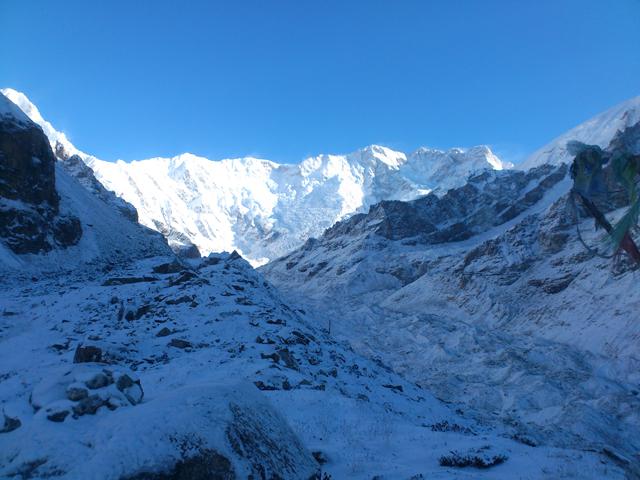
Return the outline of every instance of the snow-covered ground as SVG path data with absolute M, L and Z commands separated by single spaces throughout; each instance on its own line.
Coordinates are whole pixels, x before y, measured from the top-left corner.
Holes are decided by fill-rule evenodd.
M 493 479 L 624 478 L 621 470 L 603 455 L 568 449 L 530 446 L 509 438 L 510 433 L 474 422 L 468 412 L 454 412 L 432 395 L 377 364 L 358 355 L 309 323 L 304 314 L 285 304 L 278 293 L 249 264 L 233 255 L 221 254 L 190 265 L 156 268 L 172 258 L 149 258 L 105 272 L 88 268 L 64 275 L 40 273 L 39 281 L 32 282 L 29 271 L 6 273 L 0 278 L 0 404 L 4 414 L 21 422 L 20 428 L 0 435 L 0 476 L 119 479 L 145 471 L 169 469 L 176 461 L 203 451 L 214 451 L 230 460 L 239 478 L 251 470 L 253 461 L 286 478 L 308 478 L 311 452 L 322 452 L 328 463 L 311 465 L 339 479 L 408 478 L 489 478 Z M 477 455 L 488 460 L 501 456 L 509 459 L 489 469 L 440 467 L 440 457 L 453 453 Z M 237 416 L 263 435 L 242 457 L 228 435 L 240 428 Z M 77 346 L 100 348 L 100 363 L 74 363 Z M 134 383 L 133 390 L 116 388 L 123 374 L 140 382 L 144 395 L 142 399 Z M 84 394 L 103 405 L 92 415 L 80 399 Z

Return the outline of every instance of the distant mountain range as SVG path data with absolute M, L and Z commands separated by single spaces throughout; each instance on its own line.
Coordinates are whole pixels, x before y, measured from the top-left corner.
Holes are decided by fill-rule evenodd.
M 16 104 L 35 122 L 41 125 L 58 157 L 64 160 L 78 154 L 93 170 L 98 181 L 137 208 L 141 223 L 163 233 L 173 247 L 180 249 L 194 243 L 203 255 L 214 251 L 237 250 L 254 264 L 261 264 L 285 254 L 311 237 L 318 236 L 337 221 L 357 212 L 364 212 L 373 204 L 386 199 L 411 200 L 432 191 L 441 192 L 464 183 L 470 174 L 486 168 L 500 170 L 513 166 L 502 161 L 486 146 L 442 151 L 423 147 L 409 154 L 374 145 L 346 155 L 321 155 L 307 159 L 298 164 L 282 164 L 252 157 L 214 161 L 187 153 L 171 158 L 157 158 L 128 162 L 105 162 L 79 150 L 47 121 L 23 93 L 4 88 L 3 93 Z
M 373 205 L 383 200 L 412 200 L 431 192 L 441 195 L 451 188 L 462 186 L 469 176 L 485 169 L 501 170 L 513 168 L 512 164 L 502 161 L 486 146 L 442 151 L 423 147 L 409 154 L 374 145 L 346 155 L 321 155 L 305 159 L 299 164 L 286 164 L 250 157 L 215 161 L 187 153 L 171 158 L 154 158 L 137 161 L 105 162 L 78 149 L 43 117 L 35 105 L 22 93 L 12 89 L 2 89 L 3 94 L 22 109 L 31 119 L 42 127 L 59 159 L 65 160 L 77 155 L 89 166 L 99 183 L 137 209 L 140 223 L 162 233 L 174 250 L 190 254 L 237 250 L 254 265 L 261 265 L 281 256 L 313 237 L 318 237 L 329 227 L 352 214 L 365 212 Z M 640 120 L 640 96 L 612 108 L 562 135 L 530 156 L 519 168 L 526 169 L 546 163 L 560 164 L 570 161 L 566 141 L 575 140 L 606 146 L 617 131 Z

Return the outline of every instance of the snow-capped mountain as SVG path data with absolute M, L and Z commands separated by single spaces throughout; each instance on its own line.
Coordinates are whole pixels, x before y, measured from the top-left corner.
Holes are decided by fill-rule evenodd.
M 636 267 L 627 259 L 604 258 L 595 253 L 608 245 L 602 231 L 593 231 L 593 220 L 578 213 L 568 194 L 572 184 L 567 166 L 560 161 L 558 166 L 545 165 L 528 170 L 487 173 L 471 178 L 467 184 L 440 197 L 431 195 L 409 202 L 383 202 L 330 228 L 322 237 L 261 268 L 266 277 L 309 313 L 317 312 L 318 322 L 331 320 L 326 327 L 366 356 L 379 357 L 402 375 L 435 392 L 436 396 L 475 416 L 479 421 L 507 423 L 515 436 L 536 443 L 600 451 L 625 468 L 630 479 L 640 476 L 640 436 L 638 374 L 640 326 L 636 313 L 640 303 Z M 612 146 L 640 145 L 639 123 L 611 141 Z
M 591 145 L 597 145 L 603 148 L 607 147 L 617 132 L 640 122 L 640 95 L 621 103 L 581 124 L 558 137 L 529 156 L 518 168 L 525 169 L 549 163 L 555 164 L 566 163 L 572 161 L 572 156 L 567 150 L 567 142 L 576 141 Z
M 365 211 L 371 205 L 385 199 L 409 200 L 432 191 L 441 192 L 464 183 L 470 174 L 486 168 L 499 170 L 513 166 L 502 161 L 485 146 L 445 151 L 423 148 L 409 154 L 374 145 L 346 155 L 321 155 L 307 159 L 296 165 L 283 164 L 255 158 L 243 158 L 214 161 L 187 153 L 173 158 L 157 158 L 128 162 L 106 162 L 82 153 L 48 123 L 23 93 L 5 88 L 4 93 L 37 123 L 41 124 L 59 158 L 65 159 L 78 154 L 93 170 L 97 179 L 108 189 L 136 207 L 142 224 L 162 232 L 174 247 L 191 241 L 203 253 L 237 250 L 254 264 L 261 264 L 285 254 L 311 237 L 318 236 L 337 221 L 353 213 Z

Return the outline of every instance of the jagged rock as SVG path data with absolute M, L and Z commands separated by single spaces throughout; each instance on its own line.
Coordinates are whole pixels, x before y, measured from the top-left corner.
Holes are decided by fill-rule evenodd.
M 227 439 L 235 453 L 248 460 L 256 477 L 263 478 L 300 478 L 300 473 L 315 469 L 315 461 L 298 440 L 292 434 L 286 445 L 279 445 L 277 457 L 262 446 L 273 443 L 273 433 L 263 427 L 264 424 L 275 423 L 276 417 L 268 410 L 256 410 L 242 406 L 230 402 L 229 407 L 233 415 L 233 419 L 226 432 Z M 307 477 L 311 476 L 306 472 Z
M 59 216 L 53 223 L 52 229 L 53 231 L 53 235 L 58 246 L 63 247 L 74 245 L 78 243 L 83 233 L 81 224 L 78 218 L 67 216 Z
M 79 387 L 71 386 L 66 389 L 67 398 L 72 401 L 78 401 L 88 397 L 89 394 L 87 389 Z
M 73 412 L 76 417 L 88 414 L 92 415 L 96 413 L 98 409 L 104 406 L 108 406 L 108 400 L 106 400 L 99 395 L 95 394 L 80 401 L 75 405 L 73 407 Z
M 275 353 L 267 354 L 261 353 L 261 358 L 264 359 L 269 359 L 273 361 L 274 363 L 278 363 L 280 359 L 280 357 L 277 353 L 273 352 Z
M 129 320 L 138 320 L 147 314 L 152 311 L 152 305 L 148 304 L 147 305 L 143 305 L 138 308 L 135 312 L 135 313 L 131 312 L 127 312 L 127 314 L 132 313 L 131 318 L 126 318 Z
M 299 367 L 297 362 L 291 353 L 287 348 L 279 349 L 277 352 L 281 359 L 284 363 L 286 367 L 291 369 L 298 370 Z
M 236 480 L 236 475 L 233 466 L 227 457 L 220 454 L 214 450 L 205 449 L 196 455 L 180 461 L 168 472 L 159 473 L 151 472 L 144 472 L 121 479 L 123 480 Z
M 169 305 L 175 305 L 183 303 L 192 302 L 193 300 L 193 296 L 187 295 L 183 295 L 183 296 L 173 299 L 169 299 L 165 302 Z
M 110 286 L 131 284 L 135 283 L 154 282 L 159 280 L 157 277 L 145 276 L 143 277 L 121 277 L 111 278 L 102 283 L 103 286 Z
M 87 190 L 110 206 L 114 208 L 126 218 L 132 222 L 138 222 L 138 213 L 134 206 L 112 192 L 106 189 L 96 178 L 92 169 L 77 155 L 68 156 L 64 150 L 56 148 L 56 156 L 65 160 L 60 162 L 63 168 L 71 175 Z
M 403 387 L 400 385 L 398 385 L 384 384 L 383 387 L 390 389 L 394 391 L 402 393 L 403 391 Z
M 242 256 L 235 250 L 234 249 L 230 255 L 229 254 L 228 261 L 236 261 L 234 260 L 242 259 Z
M 7 433 L 11 432 L 15 430 L 21 426 L 21 421 L 17 418 L 10 417 L 3 413 L 3 424 L 0 429 L 0 433 Z
M 465 240 L 476 234 L 511 220 L 541 199 L 544 194 L 566 176 L 568 170 L 566 165 L 556 167 L 545 165 L 526 172 L 518 171 L 487 172 L 471 177 L 465 186 L 449 191 L 441 197 L 431 194 L 410 202 L 394 201 L 384 201 L 372 206 L 367 214 L 357 214 L 344 221 L 338 223 L 326 231 L 321 240 L 325 242 L 339 238 L 344 235 L 353 236 L 363 233 L 373 233 L 389 240 L 398 240 L 414 238 L 422 244 L 436 244 Z M 535 188 L 527 189 L 533 181 L 538 182 Z M 511 203 L 502 203 L 505 197 L 511 198 Z M 316 268 L 315 275 L 322 270 Z M 306 246 L 299 251 L 305 251 Z
M 94 346 L 85 346 L 79 345 L 76 349 L 74 356 L 73 363 L 102 362 L 102 357 L 103 353 L 101 348 Z
M 82 235 L 82 229 L 79 221 L 76 217 L 59 215 L 59 198 L 55 186 L 55 166 L 56 160 L 48 140 L 41 129 L 31 121 L 8 100 L 0 94 L 0 102 L 3 109 L 14 113 L 0 116 L 0 237 L 10 249 L 19 254 L 47 252 L 58 246 L 64 248 L 76 244 Z
M 140 380 L 133 380 L 129 375 L 123 374 L 118 379 L 116 383 L 117 389 L 123 393 L 127 399 L 132 405 L 136 405 L 140 403 L 144 397 L 144 392 L 142 388 Z
M 102 372 L 98 373 L 88 380 L 85 383 L 88 388 L 93 390 L 102 388 L 107 386 L 113 383 L 113 379 L 112 375 Z
M 47 419 L 53 422 L 59 423 L 64 421 L 69 414 L 70 414 L 69 410 L 61 410 L 54 412 L 47 415 Z
M 316 461 L 321 465 L 328 463 L 328 459 L 324 452 L 320 451 L 312 451 L 312 454 Z
M 264 391 L 269 391 L 278 390 L 279 388 L 273 385 L 271 385 L 267 384 L 262 381 L 255 381 L 254 383 L 257 388 Z
M 273 340 L 269 338 L 264 338 L 260 335 L 256 337 L 256 343 L 261 344 L 274 344 L 277 343 Z
M 173 338 L 168 344 L 170 346 L 181 349 L 191 348 L 192 344 L 188 341 L 181 339 L 177 339 Z
M 181 272 L 179 276 L 170 280 L 169 284 L 172 286 L 183 284 L 197 277 L 198 275 L 197 274 L 193 272 L 188 270 L 185 270 Z M 199 279 L 202 281 L 206 281 L 206 279 Z
M 169 335 L 173 333 L 172 330 L 167 327 L 164 327 L 156 333 L 156 337 L 164 337 Z
M 157 266 L 153 267 L 152 272 L 158 274 L 171 274 L 180 272 L 185 269 L 182 264 L 177 261 L 172 262 L 164 263 Z
M 541 288 L 545 293 L 552 294 L 556 294 L 566 289 L 571 283 L 574 279 L 573 275 L 569 274 L 559 278 L 551 279 L 531 279 L 528 283 L 529 285 Z
M 507 456 L 503 454 L 491 454 L 488 447 L 485 449 L 475 449 L 468 452 L 460 453 L 456 451 L 453 451 L 448 455 L 441 456 L 439 460 L 440 465 L 444 467 L 457 467 L 459 468 L 472 467 L 480 469 L 487 469 L 501 464 L 508 460 Z
M 195 244 L 190 243 L 183 245 L 172 244 L 171 247 L 178 257 L 182 258 L 191 259 L 196 259 L 201 257 L 201 253 Z

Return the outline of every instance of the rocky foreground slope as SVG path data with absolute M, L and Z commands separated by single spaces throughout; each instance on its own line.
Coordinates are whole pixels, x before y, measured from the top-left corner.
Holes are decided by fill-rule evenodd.
M 288 255 L 262 268 L 262 272 L 293 301 L 305 305 L 336 337 L 348 340 L 359 353 L 382 359 L 402 375 L 433 391 L 436 397 L 467 412 L 480 421 L 507 425 L 513 435 L 537 445 L 552 445 L 602 452 L 625 469 L 630 478 L 637 478 L 640 471 L 640 400 L 639 351 L 640 326 L 636 314 L 640 301 L 635 265 L 626 257 L 604 258 L 599 255 L 612 252 L 602 231 L 594 231 L 593 221 L 576 209 L 568 193 L 572 184 L 566 164 L 557 166 L 545 165 L 528 171 L 487 173 L 471 178 L 468 184 L 439 198 L 432 195 L 410 202 L 382 202 L 370 208 L 368 213 L 351 217 Z M 634 126 L 613 140 L 612 147 L 637 148 L 640 130 Z M 611 210 L 611 219 L 620 213 Z

